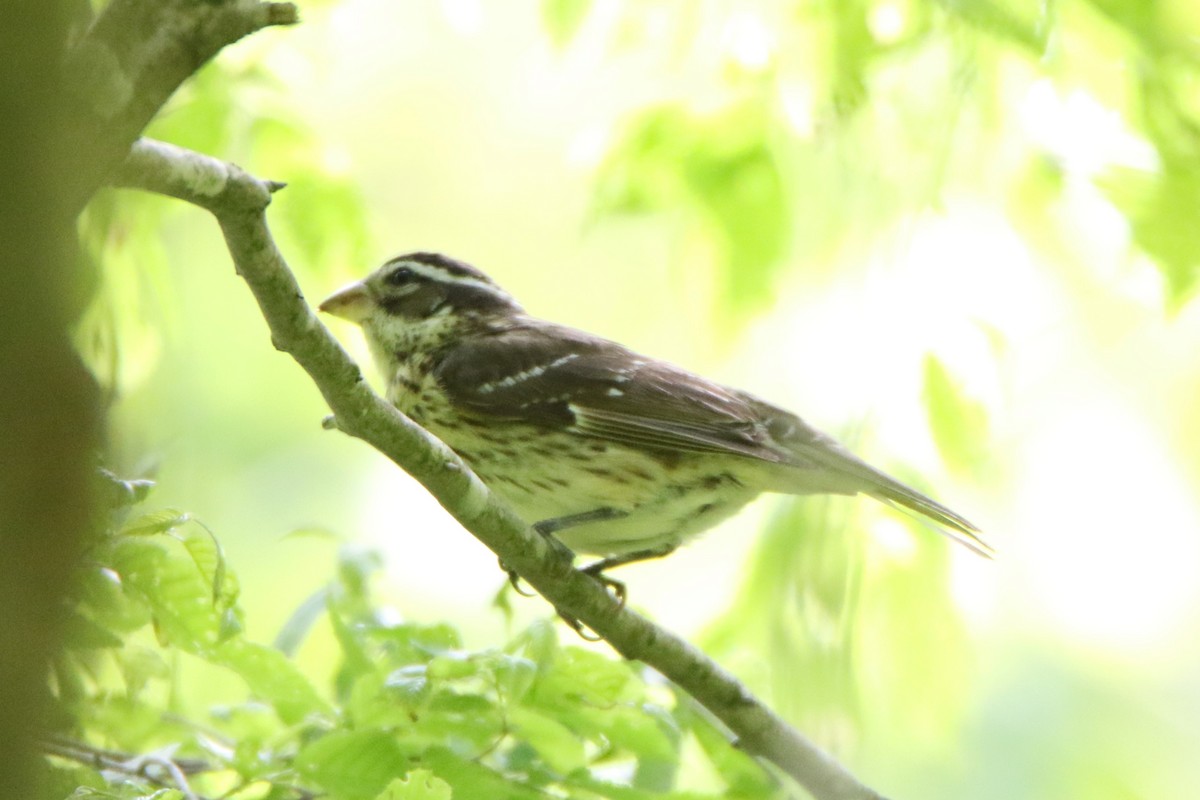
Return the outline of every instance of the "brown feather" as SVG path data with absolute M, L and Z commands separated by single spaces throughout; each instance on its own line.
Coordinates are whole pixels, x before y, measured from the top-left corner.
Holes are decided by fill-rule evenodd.
M 661 361 L 640 357 L 616 343 L 549 323 L 525 320 L 501 331 L 457 341 L 442 357 L 433 372 L 453 404 L 464 412 L 488 418 L 572 428 L 577 432 L 645 447 L 692 452 L 718 452 L 778 463 L 788 460 L 786 453 L 775 446 L 749 402 L 741 394 Z

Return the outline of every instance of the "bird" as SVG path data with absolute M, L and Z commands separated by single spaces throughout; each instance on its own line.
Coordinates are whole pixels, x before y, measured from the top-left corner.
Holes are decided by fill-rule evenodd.
M 762 493 L 866 495 L 925 517 L 940 531 L 980 555 L 994 554 L 976 526 L 958 513 L 865 462 L 833 438 L 798 417 L 747 392 L 719 384 L 663 360 L 648 357 L 602 337 L 527 314 L 521 305 L 486 273 L 460 260 L 435 252 L 413 252 L 390 259 L 365 278 L 341 289 L 319 304 L 319 310 L 361 325 L 372 358 L 386 381 L 386 399 L 453 449 L 490 489 L 534 529 L 575 553 L 599 557 L 581 569 L 611 588 L 624 602 L 624 585 L 605 574 L 617 566 L 660 557 L 732 515 Z

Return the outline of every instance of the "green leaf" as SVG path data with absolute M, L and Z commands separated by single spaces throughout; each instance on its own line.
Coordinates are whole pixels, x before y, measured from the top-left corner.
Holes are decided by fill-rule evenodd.
M 331 710 L 309 681 L 289 659 L 274 648 L 237 638 L 223 643 L 212 653 L 211 660 L 236 672 L 247 684 L 254 695 L 270 704 L 285 723 L 294 724 L 313 714 L 331 714 Z
M 530 659 L 505 654 L 492 665 L 492 670 L 497 680 L 499 691 L 507 702 L 517 702 L 523 699 L 532 686 L 537 676 L 538 666 Z
M 627 663 L 612 660 L 600 654 L 574 647 L 568 647 L 561 650 L 551 669 L 535 682 L 530 699 L 531 703 L 543 708 L 560 710 L 568 714 L 578 712 L 584 704 L 589 707 L 609 707 L 623 701 L 635 700 L 638 689 L 632 669 Z
M 546 795 L 537 789 L 511 781 L 480 763 L 466 759 L 443 747 L 433 747 L 424 754 L 425 762 L 435 773 L 452 787 L 455 797 L 470 800 L 477 798 L 489 800 L 545 800 Z
M 323 586 L 308 596 L 292 613 L 278 632 L 273 643 L 275 648 L 289 656 L 294 655 L 316 622 L 327 610 L 331 594 L 330 586 Z
M 915 552 L 910 564 L 879 567 L 871 577 L 871 591 L 863 596 L 857 652 L 861 660 L 863 705 L 871 710 L 874 722 L 887 720 L 905 730 L 912 741 L 940 742 L 959 728 L 971 698 L 972 652 L 963 622 L 949 598 L 949 562 L 952 551 L 931 535 L 913 537 Z
M 411 771 L 403 778 L 394 779 L 376 798 L 376 800 L 452 800 L 452 790 L 449 784 L 434 775 L 428 770 L 420 769 Z
M 987 33 L 1004 38 L 1025 48 L 1034 55 L 1039 56 L 1044 53 L 1050 28 L 1045 17 L 1047 4 L 1041 0 L 1035 3 L 1025 3 L 1033 11 L 1024 18 L 1013 9 L 1016 4 L 1012 0 L 1002 3 L 992 0 L 935 0 L 938 4 L 957 17 Z
M 343 658 L 336 678 L 337 696 L 341 698 L 346 696 L 352 689 L 359 678 L 374 673 L 375 666 L 362 641 L 361 630 L 347 622 L 336 608 L 331 595 L 331 601 L 329 605 L 329 619 L 336 639 L 341 648 Z
M 377 671 L 370 671 L 355 678 L 347 693 L 343 707 L 343 712 L 354 728 L 363 728 L 395 729 L 412 724 L 412 708 L 399 702 L 385 690 L 383 684 L 385 676 Z
M 726 737 L 706 722 L 702 721 L 691 729 L 704 752 L 727 786 L 727 793 L 729 797 L 770 798 L 779 794 L 778 784 L 762 765 L 744 752 L 732 746 Z
M 71 648 L 84 650 L 93 649 L 119 648 L 124 644 L 123 639 L 104 625 L 96 621 L 89 612 L 81 609 L 75 609 L 67 618 L 63 634 L 66 645 Z
M 495 712 L 496 704 L 487 696 L 479 694 L 452 692 L 448 690 L 437 691 L 429 703 L 429 710 L 436 712 L 446 712 L 456 714 L 468 714 L 476 716 L 491 715 Z
M 583 740 L 563 724 L 547 716 L 530 709 L 518 707 L 510 710 L 509 718 L 518 739 L 532 746 L 546 763 L 557 773 L 564 775 L 584 766 L 586 762 Z
M 976 471 L 987 459 L 986 443 L 988 439 L 986 410 L 982 404 L 968 397 L 939 360 L 932 355 L 927 355 L 924 362 L 924 400 L 931 432 L 943 458 L 952 469 L 964 472 Z
M 614 743 L 634 753 L 638 759 L 664 760 L 677 760 L 680 737 L 678 729 L 671 717 L 660 709 L 649 704 L 640 706 L 623 707 L 614 711 L 606 736 Z
M 346 800 L 373 800 L 399 775 L 408 773 L 409 760 L 394 737 L 380 730 L 333 732 L 305 746 L 296 756 L 295 766 L 299 774 L 336 797 Z
M 735 602 L 702 639 L 702 648 L 744 677 L 751 687 L 770 692 L 776 703 L 788 709 L 790 718 L 807 729 L 831 721 L 842 730 L 853 729 L 859 709 L 856 648 L 866 554 L 864 536 L 850 534 L 844 513 L 851 505 L 831 498 L 802 498 L 781 501 L 765 527 Z M 687 701 L 682 699 L 675 716 L 687 718 Z M 805 680 L 797 684 L 792 675 L 804 674 Z
M 406 705 L 411 707 L 419 705 L 430 695 L 430 684 L 426 664 L 413 664 L 395 670 L 386 677 L 383 684 L 390 694 Z
M 149 536 L 168 532 L 188 522 L 192 518 L 188 513 L 172 509 L 161 509 L 141 516 L 126 524 L 119 533 L 124 536 Z
M 541 7 L 543 24 L 554 45 L 560 49 L 571 41 L 586 18 L 591 6 L 591 0 L 543 0 Z
M 164 680 L 170 677 L 172 670 L 166 659 L 167 654 L 160 650 L 145 647 L 129 646 L 119 655 L 122 677 L 128 693 L 132 697 L 137 697 L 145 686 L 154 680 Z
M 200 653 L 220 640 L 221 616 L 213 604 L 211 583 L 201 574 L 190 557 L 177 542 L 167 539 L 154 540 L 139 536 L 116 539 L 110 551 L 111 562 L 126 588 L 144 599 L 152 611 L 157 631 L 163 641 L 177 645 L 190 652 Z
M 485 659 L 479 657 L 475 654 L 464 651 L 450 651 L 433 657 L 427 665 L 427 671 L 430 678 L 436 680 L 454 680 L 464 678 L 478 674 L 484 666 Z
M 1200 167 L 1189 164 L 1177 164 L 1157 174 L 1131 170 L 1115 170 L 1097 183 L 1130 220 L 1135 241 L 1140 248 L 1153 258 L 1163 276 L 1170 306 L 1176 309 L 1191 297 L 1200 278 L 1200 231 L 1194 221 L 1200 216 Z
M 596 212 L 603 215 L 688 210 L 695 216 L 695 229 L 711 238 L 720 255 L 724 285 L 721 299 L 742 312 L 771 299 L 770 285 L 790 241 L 790 205 L 778 157 L 771 145 L 770 117 L 761 105 L 748 100 L 714 114 L 698 115 L 678 105 L 664 105 L 644 113 L 630 132 L 611 152 L 597 177 Z
M 446 624 L 423 625 L 410 623 L 385 627 L 377 626 L 369 631 L 370 638 L 376 640 L 385 646 L 393 662 L 405 665 L 414 662 L 424 662 L 436 655 L 452 655 L 462 649 L 461 637 L 456 629 Z
M 238 591 L 236 580 L 231 580 L 227 574 L 225 557 L 219 543 L 211 531 L 205 526 L 199 524 L 184 531 L 179 538 L 200 571 L 211 582 L 213 603 L 223 609 L 230 607 L 237 601 Z
M 557 631 L 553 624 L 545 620 L 536 620 L 524 631 L 516 637 L 508 649 L 512 651 L 521 650 L 535 665 L 538 670 L 545 670 L 551 667 L 559 652 L 559 645 Z

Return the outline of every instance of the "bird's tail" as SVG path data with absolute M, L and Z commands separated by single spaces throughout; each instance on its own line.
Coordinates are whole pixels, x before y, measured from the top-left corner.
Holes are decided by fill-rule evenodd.
M 910 510 L 935 523 L 936 530 L 980 555 L 992 559 L 996 552 L 982 537 L 979 528 L 962 516 L 906 485 L 880 472 L 879 477 L 886 480 L 879 482 L 875 488 L 866 492 L 882 502 Z
M 791 475 L 792 486 L 784 490 L 803 494 L 814 490 L 853 494 L 866 494 L 892 506 L 908 510 L 933 523 L 936 530 L 978 554 L 988 558 L 994 557 L 996 551 L 982 538 L 980 529 L 964 517 L 918 491 L 865 462 L 827 436 L 818 433 L 802 443 L 790 442 L 791 455 L 799 457 L 799 463 L 809 467 Z M 814 472 L 824 476 L 821 486 L 813 486 L 812 476 Z M 804 476 L 804 488 L 797 489 L 795 479 L 799 475 Z
M 755 398 L 747 397 L 766 423 L 784 469 L 778 491 L 799 494 L 827 492 L 845 494 L 866 494 L 890 505 L 911 511 L 932 522 L 938 531 L 984 557 L 993 558 L 996 551 L 982 538 L 979 528 L 962 516 L 862 460 L 831 437 L 817 430 L 798 417 Z

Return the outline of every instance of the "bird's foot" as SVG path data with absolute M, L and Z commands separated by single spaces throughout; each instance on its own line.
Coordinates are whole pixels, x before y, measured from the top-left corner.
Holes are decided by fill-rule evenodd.
M 606 565 L 603 560 L 582 568 L 579 570 L 601 585 L 617 602 L 616 611 L 620 611 L 625 606 L 627 595 L 627 585 L 602 573 Z M 600 641 L 603 637 L 595 633 L 591 633 L 578 619 L 558 610 L 559 617 L 578 635 L 586 641 Z
M 591 577 L 612 595 L 616 599 L 618 611 L 625 606 L 627 595 L 627 589 L 625 583 L 605 575 L 603 571 L 611 566 L 605 563 L 607 559 L 582 567 L 579 571 Z
M 498 560 L 499 568 L 506 573 L 509 585 L 519 595 L 525 597 L 532 597 L 536 596 L 536 592 L 532 591 L 526 591 L 522 588 L 520 575 L 514 570 L 508 567 L 502 560 Z
M 578 619 L 558 610 L 557 612 L 560 619 L 578 635 L 582 639 L 589 642 L 595 642 L 603 640 L 603 637 L 584 626 Z

